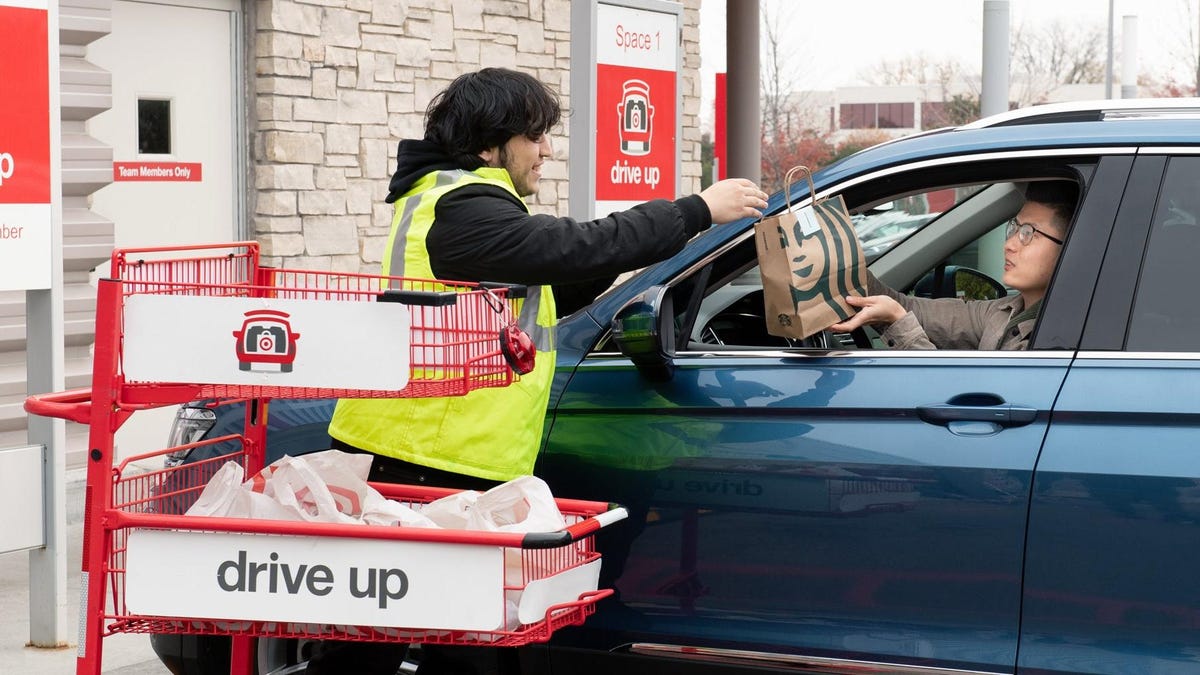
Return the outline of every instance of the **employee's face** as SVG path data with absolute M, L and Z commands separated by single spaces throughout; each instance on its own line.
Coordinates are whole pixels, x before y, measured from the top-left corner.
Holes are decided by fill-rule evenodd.
M 524 197 L 536 194 L 542 175 L 541 170 L 544 160 L 551 155 L 552 150 L 548 134 L 543 134 L 536 140 L 532 140 L 524 135 L 513 136 L 496 154 L 496 162 L 492 165 L 507 169 L 518 195 Z

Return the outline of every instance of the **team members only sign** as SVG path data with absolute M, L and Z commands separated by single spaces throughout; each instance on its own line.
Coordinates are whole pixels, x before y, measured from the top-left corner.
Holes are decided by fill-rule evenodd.
M 0 290 L 43 289 L 51 285 L 50 254 L 51 225 L 50 108 L 48 41 L 48 12 L 45 0 L 0 0 L 0 113 L 0 262 Z
M 599 3 L 597 7 L 596 124 L 596 186 L 597 216 L 657 198 L 675 199 L 677 190 L 678 20 L 677 15 Z

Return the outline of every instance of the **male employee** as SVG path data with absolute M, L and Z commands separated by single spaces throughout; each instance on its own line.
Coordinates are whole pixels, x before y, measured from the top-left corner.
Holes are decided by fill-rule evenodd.
M 382 270 L 385 275 L 464 281 L 495 281 L 529 286 L 517 320 L 536 344 L 536 368 L 509 387 L 479 389 L 463 397 L 340 400 L 329 428 L 336 448 L 375 454 L 370 480 L 482 490 L 532 471 L 541 436 L 555 360 L 554 329 L 558 317 L 588 304 L 620 274 L 673 256 L 694 235 L 714 224 L 760 215 L 768 197 L 749 179 L 722 180 L 700 193 L 672 201 L 655 200 L 588 222 L 530 212 L 524 198 L 536 194 L 551 147 L 549 131 L 560 122 L 560 102 L 548 87 L 527 74 L 501 68 L 487 68 L 460 76 L 433 98 L 426 113 L 424 139 L 402 139 L 387 201 L 396 205 Z M 500 672 L 495 650 L 425 650 L 420 673 L 471 673 Z

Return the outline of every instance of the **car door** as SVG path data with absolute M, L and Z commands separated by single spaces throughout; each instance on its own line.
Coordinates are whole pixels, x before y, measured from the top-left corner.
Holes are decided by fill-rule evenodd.
M 1195 259 L 1200 250 L 1200 160 L 1195 149 L 1141 150 L 1120 210 L 1090 307 L 1078 357 L 1065 380 L 1036 473 L 1030 519 L 1019 665 L 1019 673 L 1196 673 L 1200 662 L 1200 578 L 1195 571 L 1200 560 L 1200 322 L 1200 299 L 1195 290 Z
M 640 366 L 604 341 L 579 364 L 558 400 L 540 467 L 557 492 L 625 503 L 633 515 L 600 541 L 605 560 L 601 583 L 618 591 L 583 628 L 555 636 L 554 672 L 662 672 L 662 659 L 685 659 L 730 672 L 773 664 L 783 669 L 816 664 L 830 672 L 853 672 L 868 661 L 901 673 L 935 666 L 957 672 L 1013 672 L 1017 658 L 1024 540 L 1032 475 L 1053 405 L 1075 351 L 1069 340 L 1026 352 L 799 349 L 746 345 L 698 345 L 683 336 L 662 336 L 666 367 Z M 746 237 L 699 258 L 680 261 L 676 276 L 645 290 L 640 302 L 672 318 L 658 325 L 664 334 L 689 323 L 689 315 L 753 266 L 753 241 Z M 990 163 L 982 158 L 958 158 L 849 180 L 818 188 L 822 194 L 842 193 L 851 207 L 964 182 L 964 167 L 985 183 L 1034 170 L 1020 162 Z M 1091 238 L 1106 237 L 1114 212 L 1103 207 L 1118 197 L 1129 168 L 1128 158 L 1083 159 L 1081 170 L 1060 159 L 1053 168 L 1106 187 L 1084 206 L 1067 246 L 1093 251 Z M 888 259 L 921 236 L 914 235 L 873 264 L 882 270 L 906 267 Z M 1009 407 L 1012 421 L 993 422 L 995 410 Z M 950 231 L 925 238 L 932 246 L 953 237 Z M 601 302 L 596 311 L 601 327 L 611 320 Z M 985 207 L 969 223 L 990 215 Z

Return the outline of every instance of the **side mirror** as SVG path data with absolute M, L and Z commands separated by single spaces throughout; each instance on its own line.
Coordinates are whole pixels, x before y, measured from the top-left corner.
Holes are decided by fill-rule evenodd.
M 675 353 L 672 294 L 666 286 L 652 286 L 617 311 L 612 323 L 612 338 L 621 353 L 632 361 L 643 376 L 655 381 L 665 381 L 672 378 L 674 370 L 673 357 Z
M 1002 283 L 979 271 L 964 267 L 956 268 L 953 276 L 954 282 L 955 296 L 968 300 L 991 300 L 1007 296 L 1007 290 Z
M 913 291 L 916 296 L 931 298 L 960 298 L 966 300 L 988 300 L 1001 298 L 1007 295 L 1007 290 L 1002 283 L 975 269 L 954 265 L 940 266 L 920 279 L 915 285 Z

